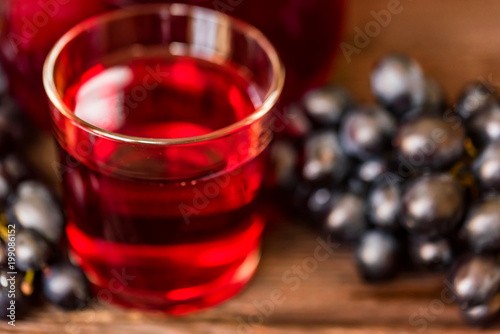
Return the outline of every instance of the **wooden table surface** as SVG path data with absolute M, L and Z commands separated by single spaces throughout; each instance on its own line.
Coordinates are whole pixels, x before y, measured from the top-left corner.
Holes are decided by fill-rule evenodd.
M 426 333 L 431 334 L 500 333 L 500 327 L 482 331 L 466 327 L 462 322 L 455 307 L 447 303 L 444 276 L 407 274 L 392 283 L 379 286 L 364 285 L 358 280 L 350 252 L 338 250 L 325 261 L 319 262 L 317 268 L 300 281 L 296 289 L 281 279 L 284 273 L 313 255 L 318 243 L 313 233 L 298 225 L 283 224 L 266 237 L 262 262 L 256 276 L 248 287 L 235 298 L 215 308 L 193 315 L 179 318 L 125 311 L 111 306 L 97 305 L 85 311 L 65 313 L 52 307 L 38 309 L 25 320 L 17 322 L 15 329 L 0 322 L 0 333 L 63 333 L 78 334 L 179 333 L 250 334 L 254 333 L 283 334 L 315 333 L 342 334 L 373 334 L 380 333 L 397 334 Z M 402 12 L 391 17 L 391 22 L 358 53 L 353 55 L 350 64 L 340 53 L 335 80 L 346 86 L 361 100 L 370 100 L 368 74 L 375 60 L 389 51 L 404 51 L 417 58 L 429 74 L 435 76 L 443 85 L 453 99 L 466 81 L 484 78 L 500 83 L 500 0 L 469 1 L 465 0 L 401 0 Z M 351 0 L 343 41 L 353 45 L 356 26 L 362 29 L 373 19 L 371 12 L 385 9 L 393 0 Z M 283 290 L 284 301 L 263 315 L 258 306 L 266 304 L 275 289 Z M 42 159 L 48 173 L 52 173 L 51 167 L 52 155 L 43 155 Z M 46 149 L 44 143 L 35 150 Z

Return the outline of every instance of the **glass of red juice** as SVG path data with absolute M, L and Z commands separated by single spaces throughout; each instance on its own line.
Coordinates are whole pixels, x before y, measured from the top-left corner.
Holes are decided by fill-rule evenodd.
M 285 79 L 284 68 L 273 46 L 255 27 L 216 11 L 183 4 L 164 4 L 132 7 L 89 19 L 69 31 L 56 44 L 44 65 L 44 85 L 49 99 L 54 133 L 59 147 L 64 198 L 68 216 L 67 235 L 73 258 L 81 265 L 95 288 L 98 297 L 127 306 L 161 311 L 173 314 L 183 314 L 219 303 L 240 291 L 254 274 L 260 257 L 261 236 L 265 221 L 254 202 L 263 182 L 267 146 L 272 138 L 273 108 L 279 98 Z

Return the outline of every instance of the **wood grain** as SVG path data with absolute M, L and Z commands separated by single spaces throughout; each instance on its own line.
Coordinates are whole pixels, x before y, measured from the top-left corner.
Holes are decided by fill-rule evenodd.
M 249 286 L 237 297 L 215 308 L 190 316 L 176 318 L 119 309 L 108 305 L 97 305 L 85 311 L 65 313 L 51 307 L 41 307 L 14 328 L 1 323 L 0 332 L 54 334 L 63 333 L 88 334 L 168 333 L 233 334 L 245 333 L 288 334 L 310 333 L 333 334 L 403 334 L 418 333 L 437 334 L 500 333 L 500 327 L 481 331 L 465 327 L 455 307 L 447 303 L 444 276 L 406 274 L 393 283 L 378 286 L 364 285 L 358 279 L 349 251 L 338 250 L 325 261 L 317 262 L 318 266 L 296 285 L 283 280 L 283 275 L 295 265 L 301 265 L 313 255 L 318 243 L 314 233 L 298 225 L 282 224 L 266 237 L 261 265 L 256 276 Z M 368 76 L 374 62 L 387 51 L 402 51 L 415 56 L 429 74 L 437 78 L 443 85 L 451 98 L 455 97 L 466 81 L 490 77 L 495 81 L 500 81 L 500 2 L 496 0 L 469 1 L 465 0 L 402 0 L 403 11 L 392 18 L 390 23 L 358 54 L 354 54 L 350 63 L 340 54 L 337 61 L 336 81 L 346 86 L 362 101 L 371 101 Z M 371 12 L 386 9 L 390 0 L 351 0 L 345 27 L 344 41 L 353 44 L 356 26 L 362 28 L 373 19 Z M 53 174 L 53 156 L 45 141 L 32 148 L 38 164 L 43 164 L 47 174 Z M 257 305 L 266 303 L 275 289 L 283 291 L 282 303 L 273 305 L 273 310 L 263 316 Z M 253 326 L 242 326 L 244 322 Z

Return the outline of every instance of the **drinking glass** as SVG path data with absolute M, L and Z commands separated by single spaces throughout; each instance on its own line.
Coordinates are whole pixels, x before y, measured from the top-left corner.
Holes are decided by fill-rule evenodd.
M 249 24 L 216 11 L 184 4 L 139 5 L 86 20 L 69 31 L 57 42 L 47 58 L 43 71 L 44 86 L 49 100 L 53 130 L 60 152 L 60 170 L 68 219 L 66 232 L 72 256 L 85 271 L 100 298 L 128 306 L 181 314 L 216 304 L 234 295 L 244 287 L 255 272 L 260 256 L 261 235 L 265 222 L 255 202 L 263 181 L 267 146 L 272 138 L 273 108 L 278 100 L 285 81 L 284 68 L 274 48 L 263 34 Z

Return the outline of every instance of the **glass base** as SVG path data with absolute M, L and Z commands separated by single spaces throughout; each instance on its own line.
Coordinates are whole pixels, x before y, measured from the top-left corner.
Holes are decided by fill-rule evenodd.
M 140 290 L 127 289 L 127 291 L 117 292 L 112 292 L 104 288 L 94 284 L 93 287 L 98 299 L 101 301 L 118 305 L 123 307 L 151 311 L 160 312 L 173 315 L 183 315 L 211 307 L 225 301 L 239 293 L 248 283 L 255 273 L 260 259 L 260 251 L 256 250 L 248 255 L 244 262 L 235 270 L 204 284 L 187 288 L 168 291 L 163 293 Z

